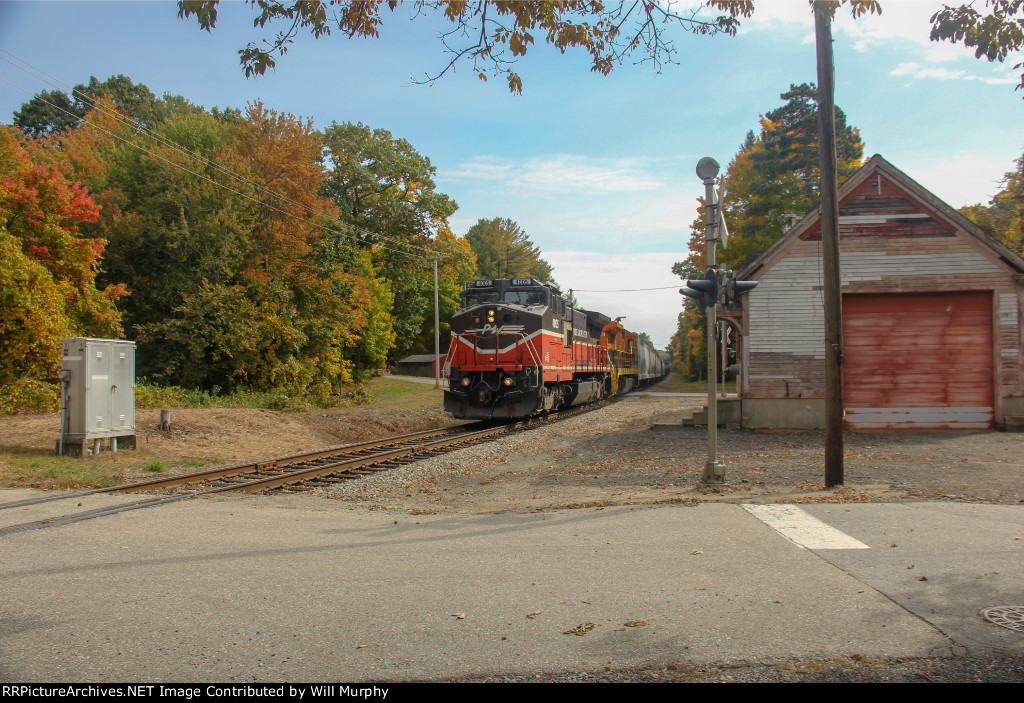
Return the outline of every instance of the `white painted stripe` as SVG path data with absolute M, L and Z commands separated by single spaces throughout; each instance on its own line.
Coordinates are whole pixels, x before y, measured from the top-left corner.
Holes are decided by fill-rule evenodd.
M 799 546 L 808 549 L 869 549 L 867 545 L 826 524 L 815 518 L 800 508 L 790 505 L 766 505 L 744 504 L 741 506 L 749 513 Z
M 524 346 L 526 342 L 531 342 L 539 335 L 550 337 L 557 340 L 563 340 L 562 336 L 556 333 L 545 330 L 539 330 L 523 337 L 519 337 L 516 341 L 498 350 L 497 354 L 507 354 L 518 346 Z M 496 352 L 491 349 L 482 349 L 476 346 L 467 338 L 469 333 L 461 333 L 457 338 L 460 343 L 480 354 L 488 354 L 492 355 Z M 573 339 L 574 348 L 581 347 L 595 349 L 601 348 L 597 343 Z M 501 333 L 507 335 L 511 333 Z M 562 349 L 568 349 L 566 346 Z

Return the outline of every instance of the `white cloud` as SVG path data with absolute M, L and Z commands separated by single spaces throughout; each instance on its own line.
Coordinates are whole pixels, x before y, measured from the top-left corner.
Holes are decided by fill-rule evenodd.
M 917 60 L 902 64 L 893 70 L 893 75 L 904 75 L 916 79 L 969 80 L 998 85 L 1019 81 L 1008 68 L 1021 60 L 1012 56 L 1002 63 L 978 62 L 973 50 L 959 43 L 931 40 L 931 17 L 947 3 L 942 0 L 905 0 L 897 2 L 882 2 L 882 14 L 866 14 L 855 20 L 845 6 L 836 13 L 832 29 L 835 38 L 843 37 L 859 52 L 875 51 L 881 48 L 896 48 Z M 745 21 L 741 33 L 768 32 L 802 33 L 802 43 L 813 42 L 813 17 L 805 0 L 777 0 L 758 6 L 753 17 Z M 951 64 L 955 62 L 964 68 L 935 68 L 936 63 Z M 907 66 L 932 66 L 912 71 Z
M 1003 177 L 1006 172 L 1013 170 L 1013 159 L 1004 160 L 984 157 L 972 152 L 959 152 L 951 154 L 942 151 L 942 160 L 912 162 L 901 167 L 912 177 L 952 207 L 957 208 L 978 203 L 986 203 L 1000 190 Z
M 459 180 L 499 180 L 507 178 L 512 167 L 507 163 L 503 163 L 501 159 L 494 157 L 481 156 L 462 164 L 455 170 L 439 170 L 438 179 Z
M 573 155 L 551 155 L 520 160 L 479 157 L 459 165 L 456 169 L 439 172 L 439 180 L 448 179 L 455 188 L 455 197 L 463 209 L 451 222 L 454 232 L 464 233 L 481 217 L 512 217 L 542 250 L 576 248 L 602 252 L 649 250 L 676 246 L 685 251 L 694 214 L 697 184 L 692 195 L 657 170 L 665 166 L 659 159 L 613 158 L 590 158 Z M 668 163 L 670 173 L 677 165 Z
M 460 165 L 456 170 L 438 172 L 439 179 L 500 181 L 506 189 L 522 194 L 537 196 L 572 193 L 590 195 L 603 193 L 652 191 L 663 187 L 664 183 L 648 172 L 642 159 L 607 159 L 558 154 L 519 161 L 489 157 L 477 157 Z
M 908 62 L 899 65 L 889 73 L 895 76 L 904 76 L 917 79 L 928 78 L 947 80 L 969 80 L 978 81 L 992 85 L 1017 84 L 1018 78 L 1008 75 L 1004 77 L 974 75 L 962 69 L 954 69 L 938 66 L 923 66 L 916 62 Z
M 507 183 L 514 189 L 536 194 L 575 192 L 584 194 L 651 191 L 665 185 L 644 171 L 637 159 L 595 159 L 582 156 L 566 155 L 557 156 L 534 159 L 526 163 L 516 176 Z

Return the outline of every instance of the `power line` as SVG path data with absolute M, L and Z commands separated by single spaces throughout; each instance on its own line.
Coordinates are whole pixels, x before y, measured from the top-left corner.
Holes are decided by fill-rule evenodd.
M 632 292 L 639 292 L 659 290 L 677 289 L 683 284 L 681 283 L 674 286 L 667 286 L 650 288 L 628 289 L 602 290 L 570 289 L 575 293 L 609 293 Z

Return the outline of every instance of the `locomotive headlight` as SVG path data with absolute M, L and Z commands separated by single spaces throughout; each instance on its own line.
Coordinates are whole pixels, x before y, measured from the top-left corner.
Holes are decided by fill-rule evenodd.
M 511 386 L 512 385 L 514 380 L 512 377 L 508 376 L 503 379 L 503 384 L 507 387 Z
M 492 309 L 488 309 L 487 314 L 488 322 L 493 323 L 495 320 L 495 311 Z
M 460 382 L 463 387 L 467 387 L 469 386 L 471 381 L 469 377 L 463 377 Z

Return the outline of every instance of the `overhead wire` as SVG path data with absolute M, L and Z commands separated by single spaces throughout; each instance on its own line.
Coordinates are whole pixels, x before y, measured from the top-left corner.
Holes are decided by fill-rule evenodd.
M 632 292 L 638 292 L 659 290 L 678 289 L 682 283 L 672 286 L 667 286 L 647 288 L 631 289 L 601 290 L 572 289 L 573 292 L 588 293 L 609 293 Z
M 256 190 L 302 209 L 309 213 L 331 221 L 332 225 L 379 240 L 392 242 L 399 246 L 426 252 L 426 256 L 414 253 L 378 242 L 376 246 L 407 256 L 425 261 L 432 261 L 435 257 L 441 259 L 454 257 L 403 241 L 347 223 L 313 207 L 276 192 L 170 140 L 144 125 L 140 122 L 109 108 L 63 82 L 0 46 L 0 51 L 14 58 L 32 69 L 25 68 L 2 56 L 1 60 L 54 87 L 68 88 L 79 101 L 100 113 L 113 118 L 123 125 L 132 127 L 137 135 L 144 132 L 160 144 L 168 147 Z M 136 143 L 91 123 L 93 128 L 170 165 L 237 195 L 316 228 L 329 231 L 330 227 L 315 222 L 256 198 L 165 158 Z M 41 97 L 42 102 L 59 111 L 79 120 L 79 116 Z M 29 95 L 34 94 L 30 91 L 0 76 L 1 81 Z M 353 236 L 353 240 L 359 244 L 359 239 Z

